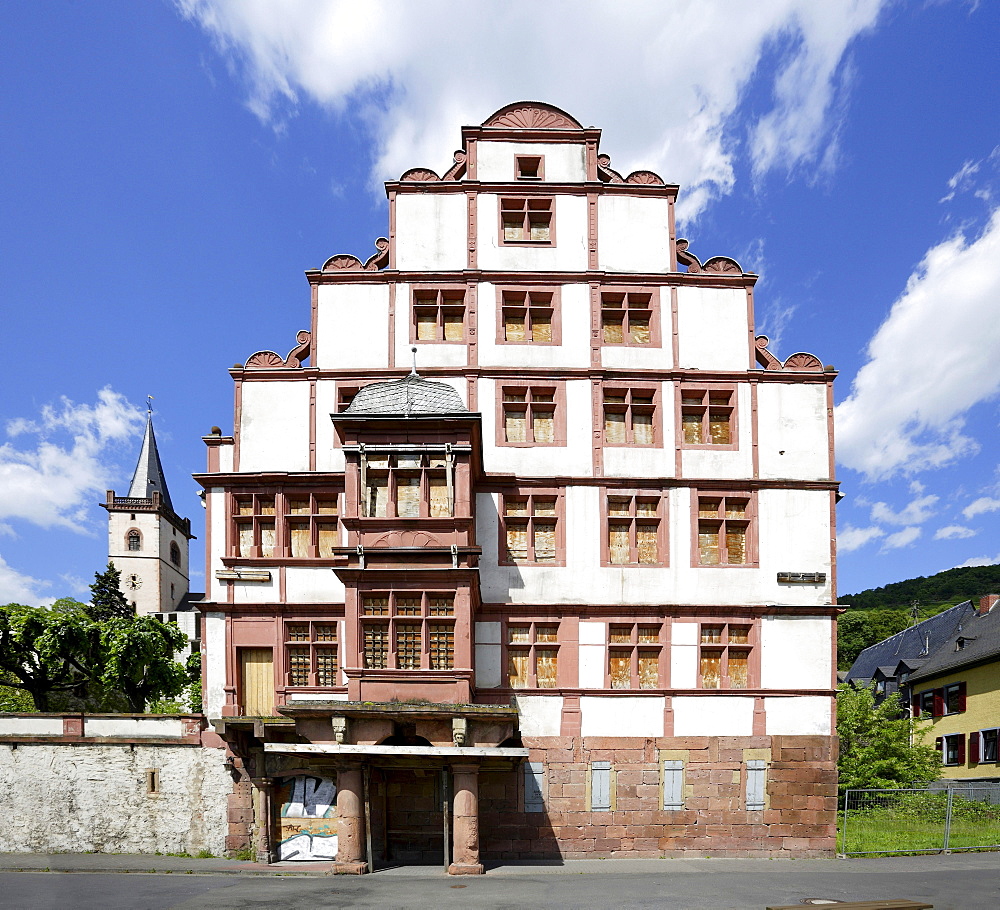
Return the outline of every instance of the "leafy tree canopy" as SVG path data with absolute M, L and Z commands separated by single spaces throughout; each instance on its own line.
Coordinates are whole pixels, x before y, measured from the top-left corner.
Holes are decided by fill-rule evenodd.
M 838 669 L 845 670 L 849 669 L 860 653 L 865 649 L 907 628 L 912 620 L 909 612 L 902 610 L 849 610 L 839 617 L 837 629 L 838 639 L 837 653 Z
M 991 565 L 950 569 L 927 577 L 922 576 L 849 595 L 839 595 L 838 600 L 854 609 L 908 608 L 915 600 L 923 604 L 953 604 L 976 598 L 988 593 L 1000 591 L 1000 565 Z
M 941 759 L 937 750 L 920 742 L 920 734 L 924 725 L 901 711 L 897 692 L 891 695 L 876 706 L 873 689 L 842 686 L 837 693 L 837 733 L 840 739 L 840 755 L 838 760 L 839 788 L 841 793 L 848 789 L 871 789 L 921 787 L 940 777 Z

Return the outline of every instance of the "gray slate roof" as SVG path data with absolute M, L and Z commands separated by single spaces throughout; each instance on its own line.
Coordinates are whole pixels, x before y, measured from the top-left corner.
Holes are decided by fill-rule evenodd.
M 151 499 L 153 491 L 159 492 L 162 504 L 171 511 L 173 510 L 157 449 L 151 415 L 148 418 L 143 442 L 137 466 L 131 482 L 128 497 Z
M 358 391 L 350 405 L 344 413 L 348 415 L 410 416 L 436 414 L 470 414 L 454 388 L 444 383 L 425 380 L 414 372 L 403 379 L 370 384 Z
M 977 608 L 969 600 L 950 608 L 894 635 L 862 651 L 848 672 L 847 681 L 871 680 L 880 668 L 895 666 L 902 660 L 909 664 L 916 659 L 925 659 L 934 654 L 956 631 L 958 626 L 977 613 Z M 924 673 L 924 666 L 919 672 Z
M 911 681 L 940 675 L 966 665 L 977 663 L 981 661 L 1000 658 L 1000 605 L 996 605 L 989 613 L 981 614 L 977 611 L 963 619 L 961 623 L 936 652 L 932 652 L 930 656 L 917 671 L 912 674 Z M 964 647 L 957 651 L 957 642 L 960 638 L 964 639 Z

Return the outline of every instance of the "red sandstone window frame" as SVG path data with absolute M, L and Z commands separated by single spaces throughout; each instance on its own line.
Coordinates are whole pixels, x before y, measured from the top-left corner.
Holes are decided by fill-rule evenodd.
M 597 315 L 597 330 L 603 347 L 660 348 L 662 344 L 660 309 L 660 287 L 624 285 L 601 286 L 599 297 L 599 311 Z M 641 336 L 641 314 L 645 314 L 647 319 L 646 325 L 647 341 L 636 340 L 637 336 Z M 609 335 L 613 335 L 616 326 L 621 335 L 620 340 L 609 340 Z
M 736 383 L 698 382 L 683 382 L 678 385 L 675 413 L 675 423 L 677 430 L 677 445 L 684 449 L 696 449 L 718 451 L 734 451 L 739 449 L 738 398 L 738 387 Z M 687 417 L 698 417 L 699 442 L 689 441 Z M 728 428 L 729 442 L 716 442 L 712 440 L 720 436 L 719 427 L 724 423 Z M 722 395 L 728 396 L 728 400 L 722 404 Z
M 666 687 L 664 625 L 662 621 L 629 620 L 624 622 L 609 621 L 608 625 L 607 658 L 605 669 L 605 688 L 616 690 L 658 690 Z M 629 673 L 627 681 L 619 671 L 623 664 L 615 664 L 615 658 L 627 661 Z M 651 657 L 655 660 L 655 673 L 651 675 L 643 662 Z
M 502 625 L 503 657 L 507 687 L 512 690 L 538 689 L 549 690 L 559 688 L 558 673 L 560 620 L 553 618 L 548 619 L 511 617 L 505 620 Z M 514 674 L 516 655 L 524 655 L 523 676 Z M 516 685 L 512 682 L 516 678 L 524 678 L 524 685 Z M 550 658 L 552 662 L 550 669 L 546 663 Z
M 698 621 L 698 660 L 697 689 L 739 691 L 760 688 L 760 666 L 759 621 L 748 617 L 722 617 Z M 705 672 L 711 666 L 708 662 L 712 656 L 718 656 L 718 674 Z M 738 664 L 730 658 L 738 655 L 745 655 L 742 672 L 737 672 Z M 710 684 L 717 675 L 718 685 Z
M 498 234 L 500 246 L 520 246 L 551 247 L 556 245 L 556 201 L 553 195 L 532 195 L 499 195 L 498 200 Z M 545 230 L 545 235 L 534 238 L 530 236 L 537 231 Z M 520 231 L 520 236 L 514 236 L 515 231 Z M 519 224 L 517 215 L 521 215 Z
M 455 668 L 455 637 L 457 598 L 455 590 L 373 590 L 360 591 L 358 609 L 360 660 L 366 670 L 375 671 L 384 669 L 426 671 L 430 670 L 452 672 Z M 385 663 L 381 666 L 370 664 L 367 629 L 384 629 L 386 637 Z M 420 639 L 419 666 L 405 665 L 410 661 L 400 659 L 400 644 L 413 640 L 401 638 L 401 635 L 411 635 L 412 631 L 402 631 L 418 626 Z M 450 649 L 435 650 L 442 634 L 450 637 Z M 384 599 L 384 612 L 374 612 L 381 607 Z M 414 607 L 414 602 L 419 602 L 419 607 Z
M 697 568 L 740 569 L 758 567 L 757 514 L 757 493 L 737 490 L 692 489 L 691 529 L 692 537 L 692 566 Z M 744 529 L 744 562 L 730 561 L 727 533 L 731 530 L 735 532 L 738 527 Z M 718 562 L 704 561 L 706 552 L 702 546 L 701 535 L 710 533 L 713 525 L 717 540 Z M 742 517 L 735 516 L 736 508 L 729 508 L 740 503 L 745 504 Z M 714 513 L 709 515 L 709 504 L 716 502 Z
M 411 286 L 411 313 L 409 334 L 411 343 L 422 344 L 468 344 L 468 324 L 467 285 L 415 284 Z M 434 338 L 420 337 L 422 325 L 434 327 Z M 460 337 L 448 337 L 449 326 L 460 325 Z M 432 320 L 421 323 L 420 315 L 432 315 Z M 457 322 L 447 317 L 454 317 L 457 312 L 462 318 Z
M 615 447 L 657 448 L 662 446 L 661 393 L 661 384 L 653 382 L 607 382 L 602 385 L 600 406 L 601 438 L 603 447 Z M 624 441 L 609 441 L 609 418 L 610 414 L 623 414 Z M 651 441 L 636 441 L 637 427 L 646 425 L 636 419 L 650 414 Z
M 272 489 L 264 491 L 231 492 L 228 513 L 230 520 L 230 544 L 227 549 L 230 556 L 247 559 L 279 559 L 278 540 L 278 526 L 277 491 Z M 249 530 L 249 537 L 244 536 L 244 530 Z
M 453 488 L 448 499 L 448 466 L 444 453 L 428 452 L 418 448 L 407 450 L 403 445 L 392 451 L 371 452 L 368 456 L 361 493 L 362 499 L 359 517 L 367 521 L 404 521 L 453 519 L 455 512 L 455 493 Z M 418 479 L 418 494 L 416 500 L 418 514 L 400 515 L 400 489 L 411 484 L 401 484 L 402 480 Z M 372 500 L 372 494 L 378 485 L 372 483 L 373 478 L 385 478 L 385 514 L 378 514 L 378 493 Z M 446 514 L 434 515 L 432 491 L 436 488 L 445 490 Z M 401 456 L 408 456 L 419 464 L 400 464 Z M 432 485 L 432 479 L 440 482 Z
M 545 156 L 542 154 L 516 154 L 515 159 L 515 178 L 520 181 L 544 181 L 544 172 Z
M 565 382 L 561 381 L 497 380 L 496 385 L 496 446 L 501 447 L 512 447 L 529 448 L 537 446 L 565 446 L 567 434 L 565 419 L 566 408 L 565 397 Z M 524 393 L 525 437 L 523 442 L 507 441 L 507 414 L 520 412 L 522 402 L 505 400 L 506 397 Z M 542 413 L 552 413 L 552 441 L 535 441 L 535 417 Z
M 341 529 L 341 489 L 333 488 L 314 489 L 271 488 L 264 491 L 237 490 L 229 492 L 227 559 L 244 560 L 266 560 L 273 563 L 332 559 L 332 552 L 322 552 L 325 548 L 339 545 Z M 293 555 L 294 544 L 292 535 L 293 524 L 308 523 L 310 532 L 309 553 Z M 310 512 L 293 512 L 291 502 L 309 502 Z M 241 536 L 241 527 L 249 530 L 249 537 Z M 249 503 L 251 511 L 239 511 Z M 266 532 L 271 531 L 271 542 Z
M 508 566 L 521 565 L 554 566 L 565 566 L 565 499 L 563 489 L 554 487 L 521 487 L 500 492 L 499 498 L 498 564 Z M 554 555 L 552 559 L 538 559 L 539 526 L 547 526 L 554 523 Z M 508 543 L 508 527 L 524 526 L 526 543 L 525 550 L 526 556 L 522 558 L 512 555 Z M 506 513 L 511 504 L 525 502 L 526 513 L 522 514 Z M 543 502 L 546 510 L 551 503 L 553 512 L 539 511 L 539 507 Z
M 561 327 L 561 290 L 560 286 L 544 285 L 501 285 L 496 288 L 497 329 L 496 334 L 496 344 L 503 345 L 557 346 L 562 344 Z M 523 340 L 511 340 L 507 338 L 507 314 L 515 311 L 524 311 L 524 331 L 526 336 Z M 546 310 L 549 317 L 549 330 L 550 340 L 537 340 L 533 337 L 527 337 L 529 333 L 534 335 L 532 315 L 546 315 Z
M 341 680 L 340 637 L 339 618 L 298 618 L 283 620 L 283 670 L 286 688 L 297 689 L 320 689 L 343 688 Z M 331 654 L 333 658 L 331 667 L 320 659 Z M 300 676 L 296 678 L 295 673 L 301 674 L 304 665 L 307 680 L 303 683 Z M 323 681 L 323 675 L 332 672 L 332 681 Z
M 280 500 L 283 505 L 281 540 L 286 557 L 293 559 L 332 559 L 332 548 L 340 546 L 340 511 L 339 494 L 330 492 L 320 493 L 311 490 L 303 491 L 285 490 Z M 308 552 L 301 552 L 302 543 L 301 538 L 297 540 L 294 532 L 302 530 L 302 525 L 306 526 L 308 541 L 305 545 Z M 306 504 L 308 510 L 302 511 L 302 502 Z
M 666 491 L 659 489 L 624 489 L 604 487 L 601 491 L 602 515 L 601 566 L 616 568 L 644 568 L 663 567 L 669 565 L 668 533 L 669 527 L 669 499 Z M 642 524 L 656 524 L 655 538 L 658 557 L 653 561 L 640 561 L 639 531 Z M 612 549 L 612 525 L 622 526 L 628 522 L 629 561 L 616 563 Z M 612 504 L 616 500 L 619 504 L 627 501 L 628 515 L 612 515 Z M 655 511 L 651 514 L 639 514 L 642 503 L 655 505 Z

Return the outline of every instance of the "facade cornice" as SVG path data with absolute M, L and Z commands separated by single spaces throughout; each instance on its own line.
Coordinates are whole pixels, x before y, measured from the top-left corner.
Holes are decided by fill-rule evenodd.
M 385 183 L 387 194 L 440 193 L 515 194 L 519 196 L 542 195 L 581 195 L 604 194 L 676 199 L 680 185 L 671 184 L 609 183 L 598 180 L 577 182 L 544 182 L 532 183 L 508 181 L 489 182 L 474 180 L 458 180 L 454 181 L 394 181 Z

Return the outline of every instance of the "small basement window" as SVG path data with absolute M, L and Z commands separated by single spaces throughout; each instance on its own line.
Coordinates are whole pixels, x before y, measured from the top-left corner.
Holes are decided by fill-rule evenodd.
M 145 774 L 145 782 L 147 795 L 156 795 L 161 792 L 160 785 L 160 773 L 158 769 L 146 769 Z

